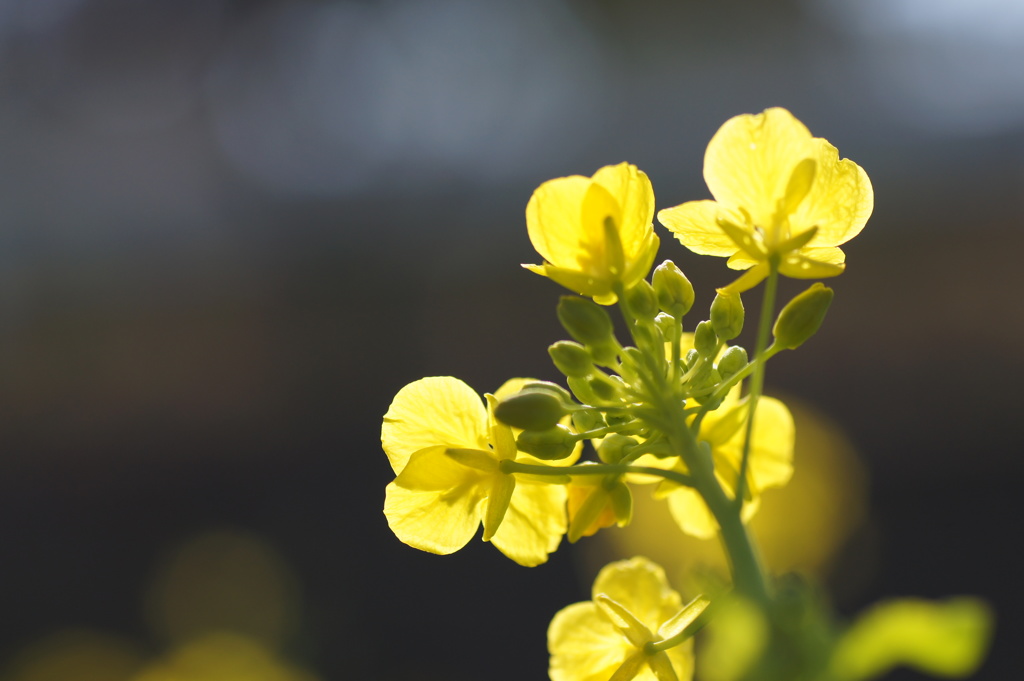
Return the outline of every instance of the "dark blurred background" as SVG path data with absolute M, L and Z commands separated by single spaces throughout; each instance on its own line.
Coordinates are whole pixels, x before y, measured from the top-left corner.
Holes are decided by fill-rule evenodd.
M 1022 625 L 1020 481 L 1024 319 L 1024 5 L 1016 0 L 526 0 L 354 1 L 274 0 L 2 0 L 0 15 L 0 678 L 117 681 L 165 661 L 164 679 L 195 677 L 168 671 L 196 635 L 220 629 L 241 637 L 202 648 L 285 666 L 291 678 L 454 681 L 546 678 L 545 627 L 556 609 L 587 596 L 595 569 L 582 542 L 535 569 L 520 568 L 478 540 L 451 558 L 426 555 L 398 543 L 380 512 L 391 472 L 379 443 L 380 419 L 398 388 L 425 375 L 456 375 L 484 393 L 513 375 L 557 379 L 544 348 L 564 336 L 554 317 L 559 287 L 518 267 L 535 261 L 522 212 L 533 188 L 547 179 L 629 160 L 651 175 L 659 208 L 708 196 L 700 173 L 704 148 L 717 127 L 732 115 L 783 105 L 869 172 L 877 194 L 874 218 L 846 249 L 849 263 L 824 330 L 804 348 L 771 363 L 768 386 L 834 422 L 862 462 L 864 510 L 851 501 L 845 539 L 822 574 L 844 616 L 889 596 L 981 594 L 997 609 L 999 632 L 979 679 L 1015 678 Z M 721 260 L 692 256 L 663 230 L 661 258 L 673 258 L 697 285 L 699 318 L 730 275 Z M 286 678 L 225 670 L 211 679 Z

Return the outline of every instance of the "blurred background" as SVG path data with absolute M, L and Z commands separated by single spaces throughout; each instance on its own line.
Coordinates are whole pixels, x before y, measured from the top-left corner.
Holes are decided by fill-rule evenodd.
M 875 217 L 853 243 L 827 325 L 805 348 L 772 361 L 767 386 L 798 409 L 797 477 L 789 491 L 768 492 L 759 529 L 771 567 L 816 572 L 846 617 L 881 597 L 980 594 L 993 603 L 999 619 L 994 648 L 977 679 L 1014 678 L 1022 623 L 1020 482 L 1024 320 L 1024 5 L 1016 0 L 436 0 L 0 0 L 0 669 L 3 681 L 390 679 L 406 681 L 545 679 L 547 622 L 560 607 L 587 597 L 599 561 L 642 553 L 665 561 L 681 590 L 685 563 L 715 564 L 714 543 L 682 544 L 670 525 L 603 531 L 532 569 L 520 568 L 480 541 L 447 558 L 416 552 L 394 539 L 380 509 L 392 473 L 378 443 L 381 417 L 402 385 L 427 375 L 457 375 L 482 393 L 517 375 L 558 380 L 545 347 L 564 336 L 554 316 L 559 287 L 518 267 L 535 260 L 522 212 L 533 188 L 547 179 L 629 160 L 651 175 L 659 208 L 709 196 L 700 175 L 704 148 L 719 125 L 734 115 L 782 105 L 868 171 L 876 191 Z M 699 289 L 694 321 L 705 316 L 713 288 L 731 279 L 721 260 L 690 255 L 663 230 L 661 257 L 675 260 Z

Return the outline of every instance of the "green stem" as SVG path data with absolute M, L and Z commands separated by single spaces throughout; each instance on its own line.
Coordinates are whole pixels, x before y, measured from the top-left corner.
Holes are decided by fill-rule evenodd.
M 747 476 L 757 403 L 762 395 L 765 371 L 766 353 L 770 331 L 772 325 L 779 274 L 778 270 L 779 264 L 778 257 L 769 260 L 770 273 L 767 279 L 763 295 L 753 367 L 748 397 L 749 407 L 743 451 L 736 488 L 734 502 L 738 516 L 741 515 L 742 508 L 747 489 Z
M 691 488 L 694 484 L 691 476 L 676 471 L 644 466 L 613 464 L 599 464 L 561 467 L 522 463 L 507 459 L 500 462 L 499 467 L 502 472 L 507 474 L 514 473 L 546 476 L 586 476 L 614 474 L 619 475 L 631 473 L 650 475 L 660 477 Z

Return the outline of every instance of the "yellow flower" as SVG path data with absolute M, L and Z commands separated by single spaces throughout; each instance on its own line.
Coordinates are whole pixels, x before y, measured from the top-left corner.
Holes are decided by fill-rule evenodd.
M 711 139 L 704 160 L 704 178 L 715 200 L 692 201 L 660 211 L 657 218 L 689 249 L 699 254 L 729 257 L 728 267 L 748 271 L 728 288 L 739 293 L 752 287 L 768 276 L 770 259 L 777 259 L 780 273 L 795 278 L 815 278 L 839 275 L 845 267 L 845 254 L 837 247 L 859 234 L 873 210 L 873 191 L 866 172 L 849 159 L 839 160 L 837 149 L 823 139 L 813 137 L 806 127 L 784 108 L 773 108 L 756 115 L 741 115 L 728 120 Z
M 550 660 L 549 674 L 552 681 L 627 681 L 634 678 L 640 681 L 689 681 L 693 671 L 692 638 L 661 652 L 650 654 L 645 650 L 646 644 L 668 638 L 679 633 L 689 621 L 684 618 L 681 597 L 669 586 L 662 567 L 642 557 L 611 563 L 602 569 L 595 580 L 592 591 L 593 600 L 570 605 L 557 613 L 549 626 L 548 637 Z
M 533 193 L 526 210 L 528 233 L 533 246 L 545 261 L 542 265 L 523 265 L 528 269 L 551 279 L 571 290 L 594 299 L 597 303 L 609 305 L 617 301 L 616 286 L 628 289 L 647 276 L 660 243 L 653 231 L 654 194 L 648 176 L 633 165 L 622 163 L 599 169 L 592 177 L 572 176 L 554 179 L 544 183 Z
M 759 497 L 764 488 L 784 486 L 792 476 L 792 461 L 795 442 L 795 431 L 792 415 L 782 401 L 763 395 L 758 401 L 748 462 L 746 490 L 747 500 L 743 510 L 744 520 L 748 520 L 755 512 L 759 504 Z M 717 410 L 708 413 L 701 423 L 698 439 L 710 445 L 716 475 L 728 492 L 735 493 L 746 435 L 749 406 L 747 398 L 738 399 L 738 390 L 733 390 Z M 712 538 L 718 533 L 718 525 L 700 495 L 692 488 L 662 483 L 658 495 L 666 495 L 672 516 L 683 531 L 699 538 Z
M 541 462 L 517 451 L 514 431 L 493 418 L 495 396 L 486 395 L 486 408 L 477 393 L 463 382 L 451 377 L 430 377 L 408 384 L 396 396 L 383 420 L 382 444 L 397 478 L 387 486 L 384 511 L 390 527 L 401 541 L 415 548 L 438 554 L 451 554 L 466 545 L 483 522 L 483 537 L 516 562 L 530 567 L 545 562 L 566 531 L 565 487 L 526 479 L 521 482 L 500 470 L 500 461 L 510 459 L 533 463 Z M 498 392 L 515 392 L 504 387 Z

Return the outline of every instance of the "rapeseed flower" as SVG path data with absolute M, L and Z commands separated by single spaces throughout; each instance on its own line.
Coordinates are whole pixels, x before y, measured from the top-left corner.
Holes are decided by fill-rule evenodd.
M 646 645 L 677 635 L 689 621 L 677 616 L 684 613 L 680 595 L 669 586 L 663 568 L 645 558 L 636 557 L 630 560 L 615 562 L 603 567 L 592 587 L 592 600 L 567 606 L 555 615 L 548 629 L 548 647 L 551 654 L 549 672 L 552 681 L 630 681 L 689 681 L 693 672 L 692 638 L 660 652 L 649 651 Z
M 547 277 L 573 291 L 589 297 L 601 304 L 610 305 L 618 300 L 616 289 L 628 289 L 647 276 L 660 243 L 653 231 L 654 193 L 647 175 L 629 163 L 600 168 L 592 177 L 572 176 L 549 180 L 536 189 L 527 204 L 526 215 L 529 238 L 545 262 L 540 265 L 523 265 L 529 270 Z
M 738 293 L 755 286 L 770 273 L 770 261 L 775 261 L 781 274 L 796 278 L 819 278 L 839 275 L 845 268 L 845 254 L 837 247 L 859 234 L 873 210 L 873 189 L 865 171 L 849 159 L 839 159 L 837 149 L 823 139 L 813 137 L 806 127 L 784 108 L 771 108 L 757 115 L 739 115 L 726 122 L 711 139 L 705 155 L 703 175 L 715 200 L 692 201 L 659 211 L 658 219 L 689 249 L 699 254 L 728 257 L 728 267 L 748 271 L 727 288 Z
M 462 381 L 451 377 L 429 377 L 411 383 L 398 392 L 383 420 L 382 444 L 397 478 L 387 486 L 384 510 L 390 527 L 401 541 L 413 547 L 437 554 L 451 554 L 466 545 L 483 523 L 483 538 L 519 564 L 533 566 L 545 562 L 566 531 L 566 493 L 563 486 L 528 480 L 518 481 L 514 475 L 502 472 L 500 462 L 507 459 L 540 464 L 538 460 L 517 451 L 514 430 L 493 418 L 496 397 L 487 394 L 485 407 L 478 394 Z M 512 389 L 503 386 L 502 392 L 515 392 L 518 381 Z

